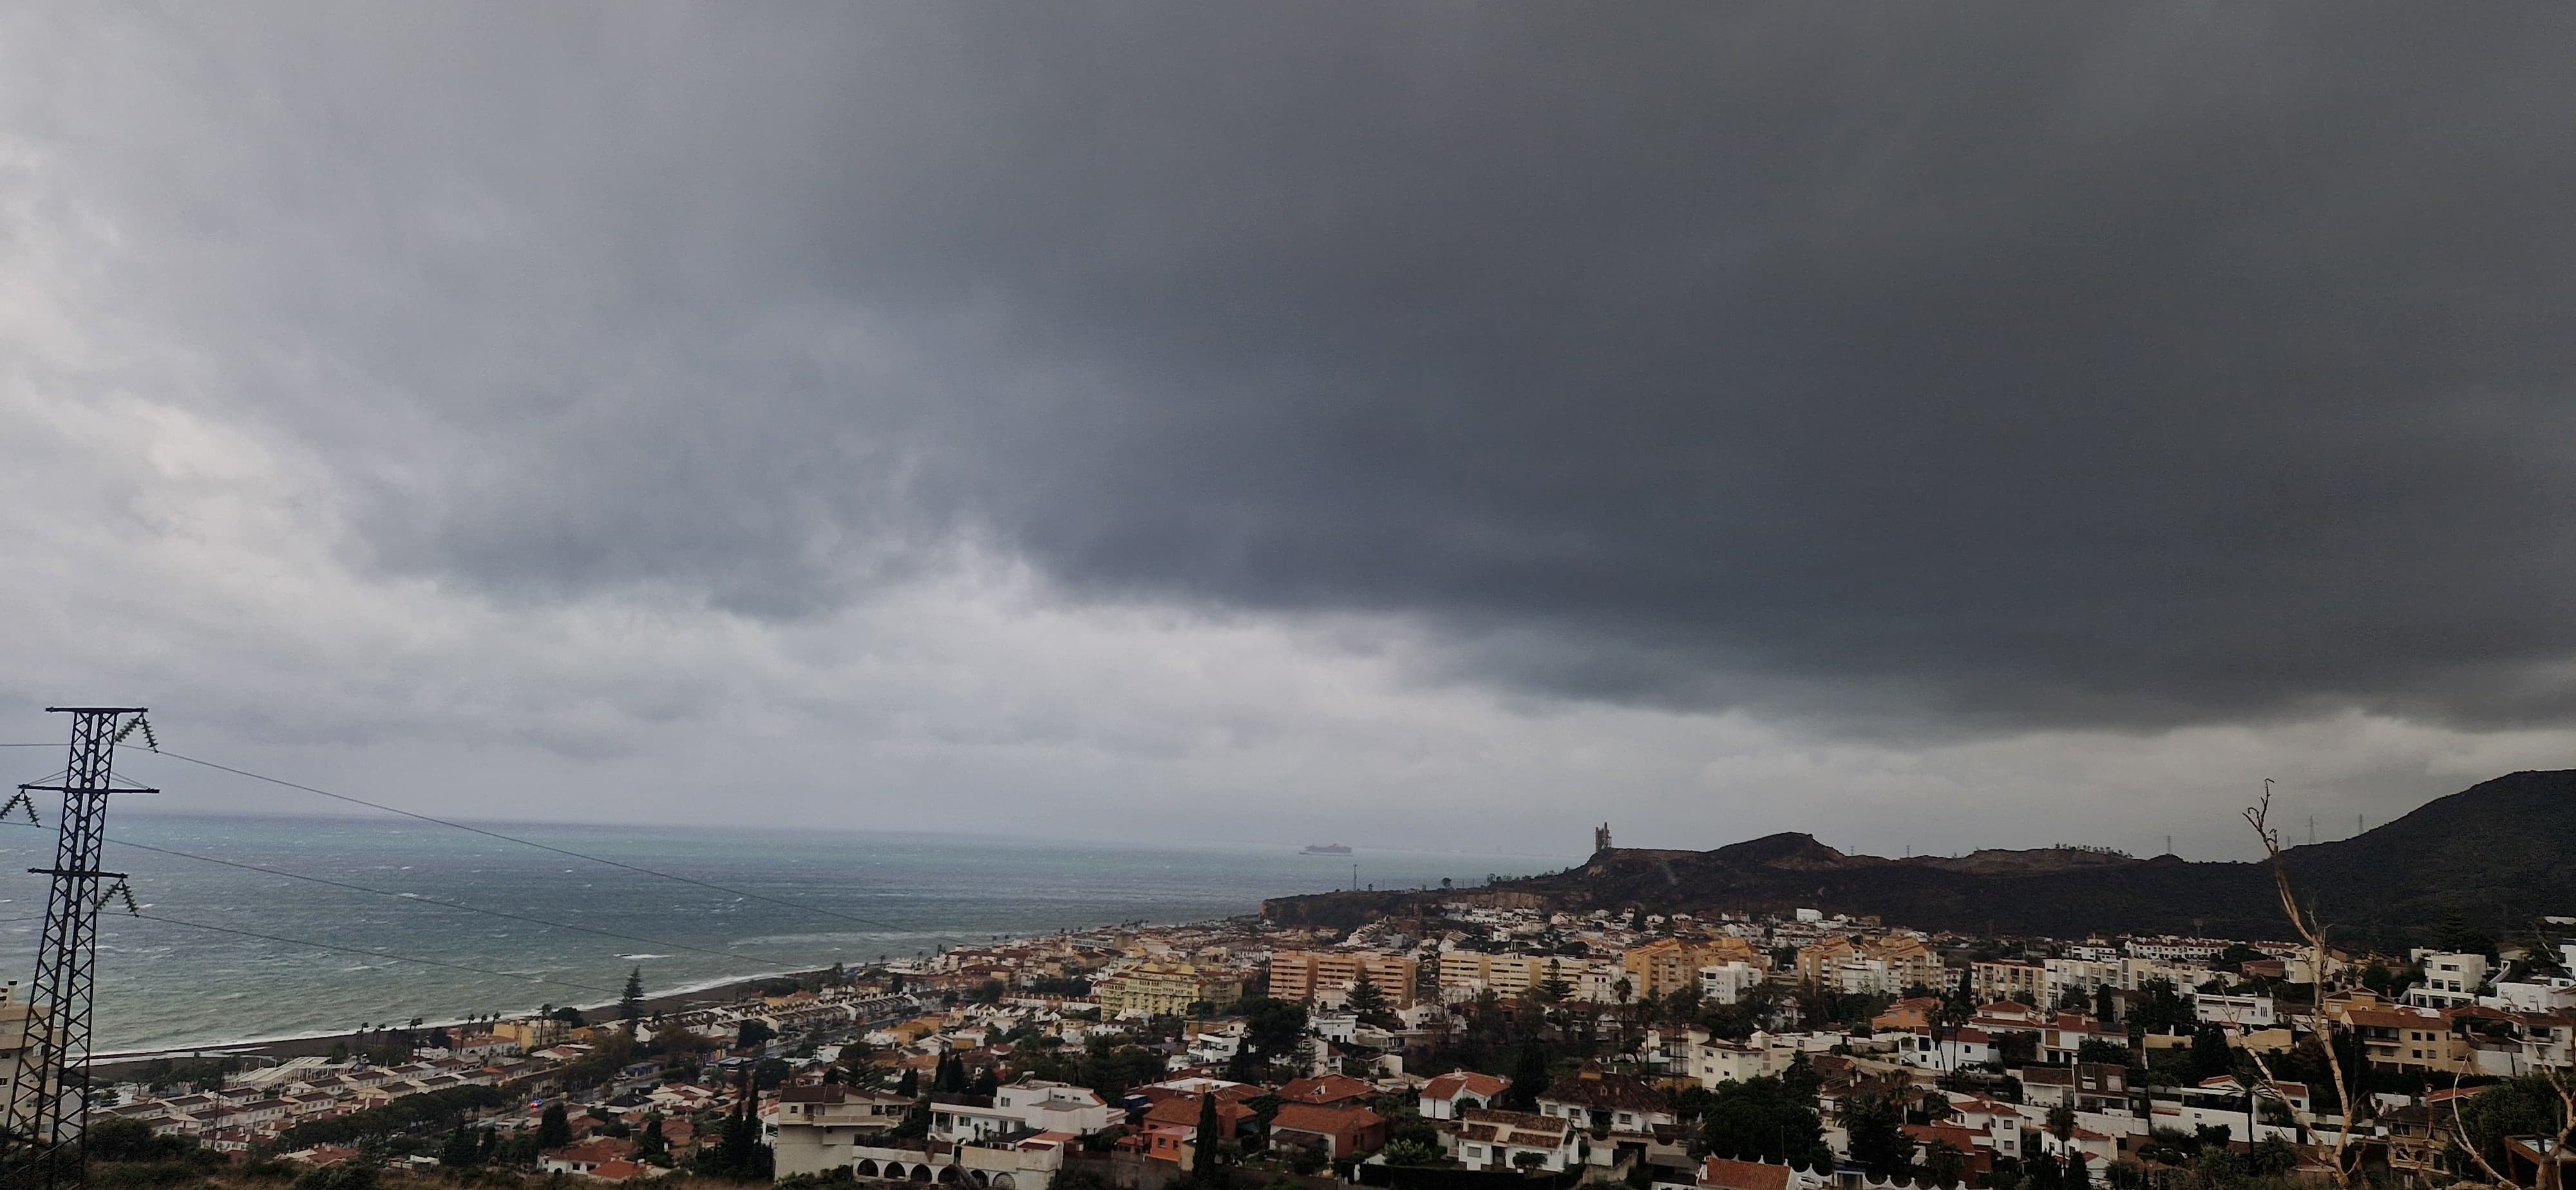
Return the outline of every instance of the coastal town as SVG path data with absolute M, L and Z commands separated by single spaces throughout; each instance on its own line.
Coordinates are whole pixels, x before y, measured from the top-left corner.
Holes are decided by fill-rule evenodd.
M 723 1001 L 648 1009 L 638 971 L 621 1004 L 359 1033 L 325 1056 L 172 1059 L 101 1073 L 92 1127 L 98 1154 L 305 1173 L 355 1168 L 535 1175 L 620 1184 L 681 1174 L 791 1184 L 912 1182 L 990 1190 L 1364 1184 L 1429 1189 L 1599 1183 L 1672 1190 L 2220 1185 L 2259 1178 L 2565 1186 L 2567 1116 L 2546 1110 L 2576 1082 L 2576 920 L 2549 918 L 2531 939 L 2488 938 L 2458 925 L 2436 945 L 2392 953 L 2206 937 L 1975 937 L 1803 909 L 1775 915 L 1556 911 L 1463 891 L 1434 910 L 1345 929 L 1244 920 L 1021 937 L 872 966 L 767 981 Z

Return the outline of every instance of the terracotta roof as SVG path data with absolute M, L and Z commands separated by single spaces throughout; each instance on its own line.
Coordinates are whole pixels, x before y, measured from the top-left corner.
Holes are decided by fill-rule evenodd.
M 1703 1159 L 1699 1175 L 1699 1185 L 1720 1190 L 1788 1190 L 1791 1171 L 1788 1166 L 1713 1157 Z
M 1375 1091 L 1369 1083 L 1345 1075 L 1330 1074 L 1319 1077 L 1295 1079 L 1285 1085 L 1278 1091 L 1281 1098 L 1291 1103 L 1314 1105 L 1333 1104 L 1370 1097 Z
M 562 1147 L 545 1153 L 544 1157 L 569 1162 L 603 1162 L 623 1158 L 635 1150 L 635 1143 L 628 1139 L 601 1137 Z
M 1667 1098 L 1643 1080 L 1635 1077 L 1586 1071 L 1559 1079 L 1537 1098 L 1563 1103 L 1581 1104 L 1587 1107 L 1641 1112 L 1667 1112 L 1671 1110 Z
M 1437 1100 L 1451 1100 L 1463 1093 L 1473 1094 L 1489 1101 L 1509 1088 L 1511 1084 L 1510 1079 L 1469 1071 L 1456 1071 L 1435 1077 L 1426 1084 L 1421 1093 L 1422 1098 Z
M 1571 1122 L 1564 1118 L 1492 1109 L 1471 1109 L 1461 1114 L 1458 1134 L 1465 1140 L 1533 1148 L 1556 1148 L 1564 1145 Z
M 1290 1103 L 1282 1105 L 1273 1121 L 1273 1129 L 1329 1134 L 1334 1134 L 1366 1128 L 1383 1122 L 1383 1118 L 1368 1109 L 1360 1107 L 1332 1107 Z

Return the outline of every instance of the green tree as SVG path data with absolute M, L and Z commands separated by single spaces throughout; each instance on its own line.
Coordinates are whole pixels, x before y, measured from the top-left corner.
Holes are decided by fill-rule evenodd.
M 1501 1098 L 1513 1110 L 1530 1113 L 1537 1110 L 1536 1098 L 1547 1091 L 1552 1080 L 1552 1064 L 1546 1048 L 1535 1040 L 1523 1044 L 1515 1065 L 1511 1084 Z
M 1779 1078 L 1783 1093 L 1791 1102 L 1812 1107 L 1822 1086 L 1822 1078 L 1815 1070 L 1806 1053 L 1801 1051 L 1795 1053 Z
M 1882 1097 L 1865 1097 L 1855 1100 L 1847 1110 L 1843 1121 L 1848 1137 L 1848 1147 L 1852 1159 L 1865 1167 L 1872 1176 L 1881 1179 L 1909 1178 L 1914 1172 L 1915 1142 L 1904 1134 L 1902 1113 L 1893 1100 Z
M 374 1163 L 364 1160 L 351 1160 L 331 1167 L 312 1170 L 298 1177 L 293 1184 L 295 1190 L 374 1190 L 378 1182 L 378 1168 Z
M 1573 993 L 1572 987 L 1562 976 L 1560 964 L 1552 958 L 1547 965 L 1545 976 L 1535 988 L 1537 998 L 1542 1005 L 1552 1007 L 1570 999 Z
M 2039 1050 L 2039 1033 L 2027 1030 L 2012 1030 L 1993 1034 L 1992 1043 L 2000 1061 L 2008 1067 L 2026 1065 L 2037 1061 Z
M 1236 1071 L 1247 1076 L 1264 1072 L 1268 1066 L 1290 1056 L 1301 1045 L 1308 1030 L 1308 1017 L 1304 1005 L 1265 997 L 1244 1000 L 1240 1006 L 1246 1021 L 1245 1039 L 1236 1060 Z
M 896 1086 L 896 1094 L 906 1098 L 915 1098 L 920 1094 L 918 1070 L 908 1067 L 903 1070 Z
M 2191 1004 L 2182 998 L 2170 980 L 2156 978 L 2145 981 L 2139 989 L 2140 998 L 2132 1004 L 2128 1022 L 2134 1034 L 2168 1033 L 2177 1028 L 2186 1029 L 2197 1028 L 2197 1015 Z
M 1202 1094 L 1199 1116 L 1194 1138 L 1190 1175 L 1193 1181 L 1202 1186 L 1209 1185 L 1217 1176 L 1217 1151 L 1222 1139 L 1220 1120 L 1216 1099 L 1213 1094 Z
M 540 1149 L 549 1150 L 570 1144 L 573 1138 L 564 1101 L 557 1100 L 550 1103 L 541 1115 L 537 1138 Z
M 1266 1149 L 1269 1144 L 1269 1130 L 1285 1100 L 1274 1092 L 1265 1092 L 1243 1101 L 1253 1114 L 1251 1119 L 1256 1128 L 1261 1146 Z
M 219 1161 L 221 1157 L 209 1150 L 202 1150 L 195 1139 L 175 1136 L 155 1136 L 148 1124 L 138 1120 L 105 1118 L 92 1123 L 84 1133 L 82 1146 L 87 1156 L 97 1161 L 149 1163 L 184 1161 Z
M 1391 1140 L 1380 1152 L 1387 1165 L 1420 1167 L 1442 1165 L 1445 1161 L 1444 1154 L 1437 1144 L 1409 1137 Z
M 448 1137 L 439 1154 L 440 1164 L 450 1168 L 468 1168 L 481 1164 L 487 1149 L 485 1139 L 489 1130 L 459 1128 Z
M 2477 1093 L 2458 1109 L 2458 1131 L 2467 1143 L 2459 1147 L 2476 1149 L 2494 1169 L 2506 1169 L 2504 1138 L 2511 1136 L 2556 1137 L 2566 1122 L 2564 1093 L 2576 1090 L 2576 1082 L 2554 1083 L 2550 1075 L 2534 1074 L 2497 1083 Z M 2465 1151 L 2452 1157 L 2452 1172 L 2471 1179 L 2483 1174 Z
M 641 1019 L 644 989 L 642 984 L 639 965 L 631 969 L 623 989 L 619 1003 L 620 1018 L 630 1036 L 634 1034 Z
M 2234 1052 L 2223 1029 L 2214 1024 L 2203 1026 L 2195 1032 L 2191 1049 L 2193 1070 L 2197 1079 L 2206 1079 L 2233 1073 L 2235 1066 Z
M 2297 1171 L 2301 1158 L 2297 1145 L 2277 1135 L 2264 1138 L 2255 1144 L 2247 1157 L 2249 1167 L 2253 1176 L 2271 1178 L 2287 1178 Z
M 739 1023 L 737 1031 L 736 1048 L 749 1048 L 763 1045 L 775 1037 L 775 1031 L 766 1021 L 758 1019 L 746 1019 Z
M 1821 1122 L 1814 1106 L 1813 1073 L 1806 1072 L 1807 1089 L 1801 1094 L 1785 1079 L 1769 1076 L 1721 1084 L 1702 1110 L 1701 1148 L 1707 1153 L 1730 1159 L 1792 1164 L 1809 1169 L 1830 1170 L 1834 1158 L 1824 1141 Z
M 1377 1027 L 1384 1027 L 1391 1022 L 1388 999 L 1363 970 L 1346 991 L 1345 1005 L 1362 1023 Z
M 774 1156 L 769 1146 L 761 1141 L 761 1125 L 755 1113 L 757 1099 L 747 1070 L 737 1080 L 736 1105 L 727 1115 L 719 1144 L 701 1156 L 699 1172 L 740 1180 L 770 1181 L 774 1166 Z
M 2496 942 L 2492 935 L 2471 925 L 2456 911 L 2445 916 L 2437 932 L 2435 945 L 2444 952 L 2478 954 L 2494 959 L 2497 953 Z
M 2076 1060 L 2085 1063 L 2099 1063 L 2123 1066 L 2130 1065 L 2131 1052 L 2127 1046 L 2105 1038 L 2089 1037 L 2079 1043 Z

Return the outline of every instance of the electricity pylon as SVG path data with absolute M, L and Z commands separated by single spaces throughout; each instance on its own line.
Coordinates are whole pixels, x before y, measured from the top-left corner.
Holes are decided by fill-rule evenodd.
M 46 710 L 74 716 L 69 756 L 61 784 L 22 784 L 10 810 L 22 802 L 33 814 L 33 792 L 58 792 L 62 798 L 53 866 L 28 870 L 52 878 L 34 982 L 27 989 L 24 1043 L 8 1088 L 5 1123 L 12 1150 L 0 1176 L 10 1187 L 51 1190 L 85 1183 L 85 1160 L 79 1144 L 87 1122 L 97 915 L 104 902 L 123 891 L 124 874 L 99 870 L 107 803 L 110 794 L 155 792 L 113 785 L 115 747 L 139 725 L 150 739 L 142 708 L 50 707 Z

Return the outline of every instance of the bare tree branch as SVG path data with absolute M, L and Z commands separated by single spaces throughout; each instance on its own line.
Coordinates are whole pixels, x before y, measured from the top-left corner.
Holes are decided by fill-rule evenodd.
M 2272 780 L 2266 777 L 2261 801 L 2242 812 L 2264 847 L 2284 913 L 2309 950 L 2317 1034 L 2343 1114 L 2330 1153 L 2338 1177 L 2348 1186 L 2362 1185 L 2361 1151 L 2350 1144 L 2360 1107 L 2349 1088 L 2334 1041 L 2334 1023 L 2326 1011 L 2328 981 L 2326 930 L 2297 900 L 2284 858 L 2278 830 L 2268 825 Z M 2257 1054 L 2257 1064 L 2267 1082 L 2272 1081 L 2268 1066 Z

